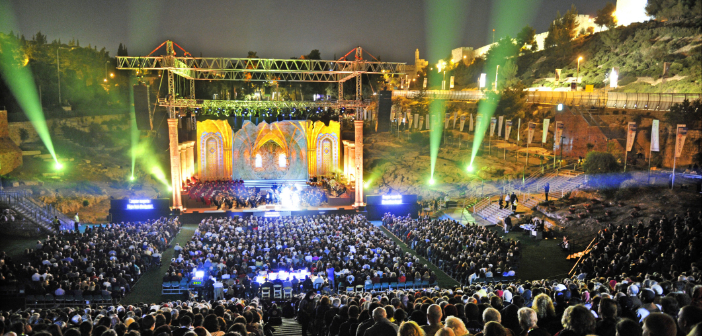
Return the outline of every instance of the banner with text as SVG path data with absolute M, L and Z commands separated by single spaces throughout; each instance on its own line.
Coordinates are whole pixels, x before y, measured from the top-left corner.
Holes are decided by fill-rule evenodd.
M 631 151 L 633 146 L 636 134 L 637 127 L 635 122 L 630 122 L 628 123 L 627 132 L 627 137 L 626 150 L 627 152 Z
M 681 156 L 684 145 L 685 140 L 687 133 L 687 128 L 685 124 L 678 124 L 677 127 L 676 137 L 675 152 L 675 157 L 678 158 Z
M 457 116 L 457 112 L 454 112 L 453 117 L 453 123 L 452 128 L 455 129 L 456 127 Z
M 419 114 L 415 113 L 414 116 L 414 127 L 412 128 L 418 128 L 418 126 Z
M 544 119 L 543 122 L 543 128 L 542 139 L 542 143 L 546 143 L 547 139 L 548 130 L 550 122 L 550 119 Z
M 492 117 L 490 123 L 490 137 L 494 136 L 496 124 L 497 123 L 497 119 L 494 117 Z
M 517 138 L 517 142 L 521 141 L 520 140 L 521 124 L 521 118 L 519 118 L 518 121 L 518 125 Z
M 652 121 L 651 142 L 650 151 L 654 151 L 659 152 L 659 120 L 654 120 Z
M 459 127 L 460 132 L 463 132 L 466 117 L 465 116 L 461 116 L 460 121 L 460 129 Z M 472 125 L 472 122 L 471 123 Z
M 509 138 L 512 126 L 512 120 L 508 120 L 506 121 L 505 134 L 505 140 L 509 140 Z
M 472 114 L 470 114 L 469 126 L 469 130 L 471 133 L 474 129 L 474 122 Z
M 562 136 L 563 132 L 564 126 L 563 122 L 559 121 L 556 121 L 554 135 L 554 148 L 560 148 L 560 140 Z
M 502 128 L 504 116 L 499 116 L 498 121 L 498 137 L 501 137 L 502 135 Z
M 533 135 L 535 130 L 536 124 L 533 122 L 529 122 L 528 125 L 528 135 L 527 144 L 531 144 L 532 143 Z

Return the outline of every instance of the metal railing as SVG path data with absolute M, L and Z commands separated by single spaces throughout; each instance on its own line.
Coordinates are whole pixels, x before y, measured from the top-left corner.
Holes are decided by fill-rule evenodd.
M 674 103 L 681 103 L 686 100 L 692 101 L 702 99 L 702 93 L 637 93 L 615 92 L 553 91 L 528 91 L 526 97 L 527 102 L 531 103 L 552 105 L 561 104 L 572 106 L 583 106 L 601 108 L 638 109 L 667 111 Z M 426 90 L 427 98 L 453 100 L 479 100 L 485 98 L 485 94 L 481 91 L 474 90 L 470 91 Z M 419 94 L 420 90 L 393 90 L 393 96 L 411 98 Z
M 0 191 L 0 204 L 13 210 L 20 214 L 23 220 L 30 221 L 39 226 L 48 230 L 53 230 L 50 223 L 57 216 L 63 228 L 72 228 L 74 222 L 50 204 L 42 205 L 38 204 L 30 197 L 28 192 L 24 190 L 18 191 Z

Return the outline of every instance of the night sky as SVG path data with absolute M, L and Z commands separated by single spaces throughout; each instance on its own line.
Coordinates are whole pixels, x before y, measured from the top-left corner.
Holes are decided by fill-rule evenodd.
M 413 62 L 415 49 L 419 47 L 421 58 L 426 57 L 426 7 L 424 1 L 416 0 L 392 1 L 345 1 L 329 0 L 269 1 L 167 0 L 106 1 L 100 0 L 81 1 L 73 0 L 48 1 L 28 0 L 10 0 L 18 27 L 11 27 L 8 22 L 0 22 L 0 31 L 7 33 L 12 29 L 19 30 L 29 40 L 38 30 L 47 36 L 49 41 L 60 38 L 63 44 L 75 37 L 83 47 L 91 44 L 99 49 L 106 47 L 114 56 L 120 42 L 126 44 L 130 56 L 145 55 L 167 39 L 173 40 L 194 56 L 217 57 L 245 57 L 249 50 L 256 51 L 259 57 L 278 58 L 298 57 L 314 49 L 319 49 L 323 59 L 341 56 L 358 45 L 386 61 Z M 467 46 L 476 48 L 492 42 L 491 6 L 497 1 L 483 0 L 463 1 L 455 10 L 462 12 L 463 25 L 460 44 L 452 47 Z M 520 0 L 530 2 L 535 11 L 533 20 L 524 15 L 517 26 L 532 25 L 538 33 L 546 31 L 559 9 L 563 14 L 574 3 L 581 14 L 595 15 L 609 0 Z M 514 37 L 518 31 L 498 32 L 495 37 L 506 34 Z

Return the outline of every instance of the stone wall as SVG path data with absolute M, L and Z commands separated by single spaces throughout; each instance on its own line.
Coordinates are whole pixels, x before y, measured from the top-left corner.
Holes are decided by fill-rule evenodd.
M 607 151 L 607 142 L 612 142 L 620 153 L 624 153 L 625 139 L 625 128 L 628 123 L 640 117 L 638 124 L 635 142 L 630 155 L 642 154 L 645 158 L 649 158 L 649 153 L 652 121 L 655 119 L 660 120 L 659 140 L 660 152 L 663 156 L 662 167 L 673 168 L 673 155 L 675 147 L 675 130 L 664 123 L 664 117 L 665 111 L 627 110 L 625 114 L 621 114 L 622 110 L 611 109 L 597 116 L 605 127 L 590 126 L 578 113 L 573 113 L 566 107 L 563 112 L 556 112 L 556 121 L 564 121 L 564 142 L 563 155 L 573 157 L 585 156 L 587 152 L 587 143 L 593 143 L 595 151 Z M 693 156 L 701 151 L 699 140 L 702 139 L 702 131 L 698 129 L 689 129 L 681 156 L 676 163 L 678 167 L 685 167 L 693 164 Z M 614 114 L 615 110 L 620 112 Z
M 60 126 L 65 125 L 87 131 L 89 125 L 95 123 L 99 124 L 107 121 L 118 120 L 123 120 L 125 128 L 129 126 L 129 121 L 125 114 L 116 114 L 114 115 L 88 116 L 82 117 L 77 117 L 58 119 L 59 118 L 46 120 L 48 129 L 53 133 L 60 132 Z M 27 121 L 28 122 L 15 122 L 9 123 L 8 132 L 10 137 L 15 144 L 19 146 L 23 143 L 20 136 L 21 129 L 26 130 L 29 136 L 25 142 L 31 143 L 41 141 L 31 122 Z
M 23 164 L 22 152 L 19 148 L 8 136 L 9 135 L 7 117 L 7 111 L 3 110 L 0 110 L 0 174 L 4 175 L 12 171 Z

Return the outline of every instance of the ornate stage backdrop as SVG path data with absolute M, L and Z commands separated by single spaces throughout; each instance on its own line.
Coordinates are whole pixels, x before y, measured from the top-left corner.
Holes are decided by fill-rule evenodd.
M 328 176 L 339 171 L 340 153 L 340 126 L 338 122 L 333 121 L 326 127 L 323 122 L 293 121 L 281 121 L 270 123 L 262 122 L 257 125 L 246 120 L 239 131 L 234 132 L 226 120 L 215 120 L 211 119 L 197 122 L 198 177 L 202 180 L 236 179 L 251 180 L 305 180 L 308 176 Z

